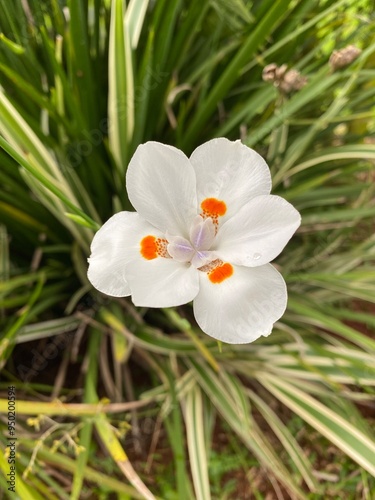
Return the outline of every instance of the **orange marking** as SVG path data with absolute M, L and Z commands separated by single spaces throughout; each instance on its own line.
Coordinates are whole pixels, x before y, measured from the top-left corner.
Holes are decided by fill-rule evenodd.
M 150 260 L 154 259 L 158 257 L 158 251 L 157 240 L 154 236 L 150 235 L 143 238 L 140 243 L 140 252 L 143 257 L 148 260 Z
M 166 258 L 170 258 L 170 255 L 169 255 L 167 250 L 168 240 L 163 238 L 159 238 L 156 240 L 157 252 L 158 256 L 160 256 Z
M 217 284 L 222 282 L 233 275 L 233 269 L 232 265 L 228 263 L 224 263 L 224 264 L 218 266 L 213 269 L 212 271 L 208 272 L 208 277 L 212 283 Z
M 170 257 L 167 251 L 168 242 L 166 239 L 158 238 L 152 235 L 148 235 L 141 240 L 140 245 L 140 252 L 143 257 L 147 260 L 152 260 L 160 256 L 161 257 L 169 258 Z
M 223 216 L 226 212 L 227 208 L 225 203 L 222 201 L 215 198 L 207 198 L 201 202 L 201 207 L 205 215 L 213 218 L 217 218 L 219 216 Z

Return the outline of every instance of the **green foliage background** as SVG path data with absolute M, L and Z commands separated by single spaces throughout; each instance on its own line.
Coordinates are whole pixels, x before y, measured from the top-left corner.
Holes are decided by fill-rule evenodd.
M 114 498 L 214 499 L 235 498 L 231 482 L 225 483 L 227 468 L 218 466 L 218 452 L 227 461 L 227 453 L 246 473 L 248 498 L 261 498 L 270 490 L 286 492 L 292 498 L 329 498 L 337 493 L 310 450 L 312 435 L 342 451 L 339 498 L 370 498 L 375 476 L 375 444 L 369 407 L 374 404 L 375 367 L 374 314 L 374 173 L 375 17 L 370 1 L 252 0 L 131 0 L 127 5 L 121 0 L 17 0 L 0 4 L 0 217 L 1 412 L 6 413 L 8 385 L 17 387 L 18 441 L 17 492 L 22 499 Z M 126 167 L 137 145 L 151 139 L 175 145 L 188 154 L 205 140 L 221 136 L 239 138 L 266 158 L 273 174 L 273 192 L 287 198 L 302 214 L 302 227 L 276 262 L 288 284 L 289 308 L 270 336 L 247 346 L 219 346 L 196 328 L 189 305 L 175 310 L 136 310 L 128 300 L 112 300 L 97 293 L 86 280 L 87 258 L 93 233 L 115 212 L 129 208 L 124 182 Z M 127 458 L 126 435 L 141 436 L 147 419 L 153 422 L 153 436 L 163 427 L 171 454 L 147 475 L 148 466 Z M 298 69 L 309 81 L 301 90 L 286 94 L 262 79 L 262 69 L 271 62 Z M 349 66 L 333 72 L 328 62 L 331 52 L 353 43 L 363 51 Z M 0 486 L 6 491 L 7 458 L 0 453 Z M 231 444 L 214 450 L 219 427 Z M 63 471 L 69 482 L 65 487 L 58 475 L 46 471 Z M 1 436 L 1 450 L 6 452 L 6 426 Z M 298 437 L 306 424 L 306 443 Z M 263 485 L 253 479 L 261 474 Z

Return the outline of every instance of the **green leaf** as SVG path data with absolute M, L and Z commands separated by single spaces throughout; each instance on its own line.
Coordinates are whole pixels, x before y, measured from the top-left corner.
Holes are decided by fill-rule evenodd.
M 316 399 L 312 397 L 285 380 L 264 374 L 260 381 L 268 390 L 287 406 L 328 439 L 341 449 L 354 460 L 371 474 L 375 476 L 375 442 L 372 437 L 365 434 L 335 412 L 326 407 Z
M 36 489 L 33 488 L 28 484 L 17 474 L 16 481 L 15 492 L 20 498 L 34 500 L 43 500 L 45 497 L 39 493 Z M 0 454 L 0 469 L 5 477 L 10 473 L 9 465 L 2 451 Z M 7 484 L 7 489 L 9 489 L 9 484 Z
M 50 191 L 55 195 L 66 205 L 75 212 L 79 216 L 88 223 L 92 227 L 96 227 L 96 223 L 89 217 L 85 214 L 64 195 L 61 191 L 49 177 L 47 177 L 47 174 L 43 174 L 36 168 L 32 165 L 13 149 L 1 136 L 0 138 L 0 146 L 11 156 L 23 167 L 29 172 Z
M 69 26 L 70 32 L 70 42 L 71 72 L 71 76 L 75 86 L 84 117 L 89 128 L 93 129 L 97 127 L 99 122 L 98 113 L 96 83 L 93 74 L 92 64 L 88 31 L 87 13 L 85 0 L 68 0 L 70 16 L 70 22 Z
M 187 442 L 189 453 L 189 460 L 192 473 L 194 487 L 197 500 L 211 500 L 208 472 L 207 454 L 205 446 L 205 432 L 203 410 L 203 403 L 201 391 L 197 385 L 194 385 L 187 395 L 185 401 L 185 421 L 187 436 Z
M 203 106 L 200 106 L 190 124 L 185 137 L 183 146 L 185 150 L 190 150 L 205 123 L 206 123 L 214 111 L 218 103 L 227 93 L 239 76 L 240 72 L 246 61 L 250 59 L 258 48 L 276 27 L 288 7 L 290 0 L 276 0 L 266 14 L 257 24 L 255 28 L 244 42 L 238 52 L 233 56 L 231 61 L 224 72 L 218 80 L 209 94 Z
M 82 217 L 82 216 L 66 212 L 65 215 L 70 219 L 82 226 L 85 227 L 92 229 L 96 231 L 100 228 L 99 224 L 98 224 L 93 221 L 90 222 L 87 218 Z
M 8 39 L 4 34 L 5 33 L 0 33 L 0 41 L 4 43 L 13 53 L 19 55 L 24 54 L 25 50 L 21 45 L 19 45 L 11 40 Z
M 252 418 L 246 404 L 243 396 L 239 399 L 233 397 L 238 391 L 238 384 L 233 384 L 233 380 L 222 375 L 228 387 L 233 388 L 230 392 L 208 366 L 200 362 L 190 360 L 191 365 L 196 373 L 197 379 L 202 388 L 227 423 L 244 443 L 254 454 L 260 462 L 265 467 L 271 472 L 298 498 L 304 499 L 305 496 L 295 482 L 290 474 Z
M 109 52 L 108 73 L 109 83 L 108 106 L 108 117 L 109 123 L 108 130 L 110 147 L 119 172 L 123 178 L 125 173 L 129 159 L 129 145 L 132 138 L 134 127 L 134 90 L 132 56 L 131 52 L 128 27 L 125 20 L 122 0 L 112 0 L 111 18 L 109 42 Z
M 142 28 L 147 10 L 149 2 L 149 0 L 130 0 L 129 4 L 126 11 L 125 21 L 127 28 L 129 39 L 132 49 L 136 49 L 138 45 L 139 40 Z

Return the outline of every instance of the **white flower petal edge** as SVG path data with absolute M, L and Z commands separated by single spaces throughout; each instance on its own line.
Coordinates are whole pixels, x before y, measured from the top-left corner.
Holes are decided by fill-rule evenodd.
M 198 213 L 196 194 L 196 179 L 194 170 L 187 157 L 179 149 L 156 142 L 149 142 L 138 147 L 129 164 L 126 177 L 126 182 L 129 199 L 136 211 L 146 220 L 164 233 L 168 231 L 172 234 L 188 237 L 187 231 L 192 220 Z
M 221 259 L 234 264 L 253 267 L 263 265 L 270 262 L 279 255 L 301 223 L 301 218 L 299 213 L 291 204 L 281 197 L 273 195 L 257 196 L 249 202 L 234 216 L 220 227 L 215 243 L 214 250 Z
M 162 234 L 143 219 L 136 212 L 121 212 L 112 216 L 99 230 L 95 235 L 91 244 L 91 256 L 88 260 L 89 264 L 88 273 L 88 278 L 95 288 L 108 295 L 118 297 L 129 296 L 131 293 L 126 276 L 126 265 L 137 257 L 139 253 L 139 243 L 144 236 L 151 233 L 158 237 Z
M 192 266 L 185 263 L 178 262 L 170 258 L 158 258 L 148 262 L 141 258 L 128 264 L 126 270 L 126 274 L 132 293 L 132 301 L 136 306 L 153 307 L 169 307 L 182 305 L 194 299 L 198 293 L 199 289 L 199 280 L 198 275 L 199 271 Z
M 225 202 L 227 210 L 221 221 L 223 222 L 233 216 L 243 205 L 256 196 L 270 194 L 272 183 L 269 169 L 263 158 L 253 150 L 242 144 L 239 140 L 234 142 L 224 138 L 218 138 L 209 141 L 196 148 L 190 157 L 190 161 L 194 168 L 197 181 L 198 206 L 205 198 L 216 198 Z
M 252 342 L 261 336 L 266 336 L 270 334 L 274 323 L 284 314 L 287 303 L 287 292 L 284 280 L 278 271 L 272 265 L 268 264 L 254 268 L 250 268 L 239 266 L 233 266 L 233 275 L 219 284 L 211 282 L 206 273 L 200 273 L 200 290 L 194 301 L 194 315 L 201 329 L 215 339 L 232 344 L 239 344 Z

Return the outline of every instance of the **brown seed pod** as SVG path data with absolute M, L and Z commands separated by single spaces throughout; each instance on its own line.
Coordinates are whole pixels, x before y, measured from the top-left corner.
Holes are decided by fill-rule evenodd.
M 362 51 L 358 48 L 353 45 L 351 45 L 339 50 L 335 50 L 331 55 L 329 60 L 329 64 L 333 72 L 337 70 L 344 67 L 352 63 L 359 56 Z

